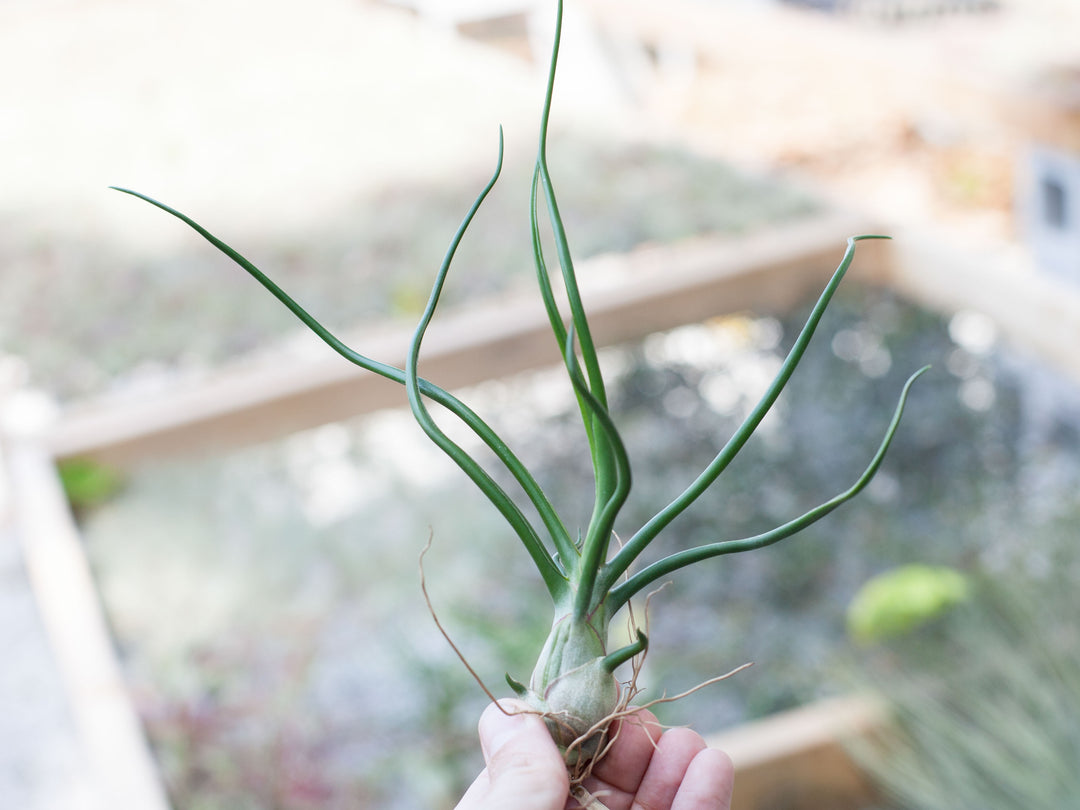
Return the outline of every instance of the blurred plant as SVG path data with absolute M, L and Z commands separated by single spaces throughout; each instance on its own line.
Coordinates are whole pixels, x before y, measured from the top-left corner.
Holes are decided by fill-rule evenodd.
M 969 599 L 935 621 L 879 647 L 867 662 L 864 675 L 890 707 L 891 722 L 877 739 L 854 745 L 854 753 L 895 805 L 910 810 L 1002 810 L 1022 807 L 1031 810 L 1056 810 L 1075 806 L 1080 792 L 1080 724 L 1076 715 L 1080 700 L 1080 628 L 1075 621 L 1075 586 L 1069 574 L 1059 571 L 1041 579 L 1021 579 L 1016 572 L 975 579 Z
M 852 600 L 847 613 L 848 631 L 854 639 L 863 643 L 874 642 L 905 634 L 940 616 L 950 608 L 967 599 L 969 592 L 968 581 L 961 573 L 951 568 L 920 565 L 908 565 L 880 574 L 868 581 Z
M 170 694 L 155 690 L 136 690 L 141 713 L 148 730 L 169 792 L 178 807 L 202 810 L 260 810 L 271 807 L 304 810 L 344 810 L 370 798 L 362 773 L 342 773 L 329 754 L 337 742 L 326 718 L 309 710 L 305 703 L 316 639 L 311 627 L 298 626 L 284 630 L 278 626 L 279 649 L 269 651 L 246 638 L 224 638 L 190 651 L 187 665 L 199 668 L 199 678 Z
M 72 508 L 78 513 L 105 503 L 119 492 L 123 485 L 123 477 L 119 472 L 108 466 L 89 459 L 71 459 L 62 461 L 58 465 L 58 472 L 64 492 Z

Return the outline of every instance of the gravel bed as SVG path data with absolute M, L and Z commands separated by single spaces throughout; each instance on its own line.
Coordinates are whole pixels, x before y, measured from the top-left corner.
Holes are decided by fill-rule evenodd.
M 438 635 L 418 591 L 417 555 L 430 536 L 435 542 L 426 566 L 434 606 L 476 668 L 497 692 L 504 672 L 525 678 L 550 618 L 526 557 L 490 507 L 424 439 L 405 413 L 392 411 L 198 463 L 153 465 L 133 476 L 123 497 L 91 515 L 86 525 L 88 546 L 135 690 L 173 796 L 182 807 L 307 807 L 369 803 L 396 808 L 447 806 L 477 766 L 472 727 L 485 698 Z M 664 721 L 710 731 L 847 689 L 856 652 L 844 638 L 846 602 L 869 576 L 894 565 L 915 561 L 1031 574 L 1052 570 L 1080 506 L 1080 391 L 997 343 L 991 326 L 970 314 L 945 321 L 878 292 L 851 290 L 837 305 L 778 407 L 712 494 L 660 539 L 656 550 L 757 533 L 848 487 L 872 453 L 904 377 L 926 361 L 938 369 L 919 384 L 885 468 L 865 495 L 786 545 L 700 566 L 677 577 L 651 605 L 652 652 L 644 677 L 653 694 L 677 691 L 752 659 L 754 669 L 660 712 Z M 605 352 L 613 405 L 636 467 L 635 493 L 620 531 L 631 530 L 703 467 L 759 391 L 797 328 L 796 320 L 725 318 Z M 589 509 L 588 476 L 571 395 L 554 371 L 489 383 L 463 395 L 504 432 L 572 523 Z M 1016 526 L 1032 527 L 1018 544 Z

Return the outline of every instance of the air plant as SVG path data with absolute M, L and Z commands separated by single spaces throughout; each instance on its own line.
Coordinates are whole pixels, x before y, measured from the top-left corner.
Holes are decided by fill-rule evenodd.
M 577 401 L 594 473 L 595 497 L 591 519 L 583 531 L 570 529 L 525 465 L 487 423 L 463 401 L 419 374 L 422 342 L 435 313 L 457 248 L 501 172 L 503 159 L 503 134 L 500 128 L 497 168 L 473 203 L 450 242 L 401 369 L 367 357 L 342 342 L 250 261 L 188 216 L 139 192 L 118 188 L 180 219 L 251 275 L 337 353 L 355 365 L 402 385 L 415 419 L 430 439 L 465 472 L 505 519 L 530 556 L 550 596 L 555 613 L 551 629 L 527 685 L 507 676 L 510 687 L 545 719 L 573 774 L 583 774 L 609 743 L 608 727 L 625 709 L 635 690 L 632 682 L 621 684 L 615 671 L 633 659 L 635 678 L 649 639 L 636 627 L 630 644 L 609 650 L 609 627 L 633 599 L 681 569 L 704 560 L 772 545 L 815 523 L 864 489 L 880 467 L 898 426 L 910 386 L 925 368 L 907 380 L 881 443 L 857 481 L 831 499 L 769 531 L 749 537 L 721 540 L 676 552 L 636 570 L 634 566 L 655 538 L 716 481 L 744 446 L 774 404 L 799 363 L 829 303 L 853 260 L 857 241 L 887 237 L 869 235 L 850 237 L 844 255 L 776 376 L 755 407 L 705 469 L 673 500 L 613 550 L 614 525 L 631 489 L 631 464 L 609 405 L 598 354 L 579 291 L 572 257 L 548 165 L 547 134 L 560 44 L 563 8 L 559 0 L 529 207 L 536 278 L 557 347 Z M 532 520 L 481 463 L 446 434 L 429 411 L 428 402 L 436 402 L 480 439 L 514 480 L 536 513 Z M 549 273 L 541 229 L 541 202 L 545 208 L 560 273 Z M 556 296 L 554 277 L 559 275 L 570 317 L 565 318 Z

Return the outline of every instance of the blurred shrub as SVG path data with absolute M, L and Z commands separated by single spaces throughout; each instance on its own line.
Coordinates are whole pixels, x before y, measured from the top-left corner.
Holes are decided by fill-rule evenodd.
M 73 509 L 79 512 L 101 505 L 113 497 L 121 490 L 123 479 L 120 473 L 112 468 L 89 459 L 72 459 L 63 461 L 58 464 L 58 472 L 64 492 Z
M 959 572 L 950 568 L 919 565 L 907 565 L 878 575 L 867 582 L 854 598 L 848 608 L 847 619 L 849 633 L 855 640 L 865 643 L 902 635 L 944 614 L 948 609 L 965 600 L 969 592 L 968 580 Z
M 856 754 L 896 806 L 912 810 L 1003 809 L 1056 810 L 1075 806 L 1080 792 L 1080 725 L 1075 714 L 1080 703 L 1080 630 L 1075 621 L 1075 569 L 1073 565 L 1039 578 L 1023 577 L 1014 571 L 977 579 L 970 600 L 934 623 L 880 647 L 868 663 L 864 674 L 891 706 L 893 725 L 879 740 L 856 749 Z

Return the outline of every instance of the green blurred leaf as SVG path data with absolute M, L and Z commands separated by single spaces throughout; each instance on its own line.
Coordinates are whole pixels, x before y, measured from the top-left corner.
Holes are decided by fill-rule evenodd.
M 909 564 L 878 575 L 866 582 L 851 601 L 847 614 L 848 631 L 855 640 L 862 643 L 871 643 L 906 634 L 940 616 L 954 606 L 966 600 L 971 589 L 965 576 L 952 568 Z
M 87 459 L 73 459 L 60 462 L 58 468 L 61 483 L 68 500 L 75 509 L 83 509 L 95 507 L 107 501 L 119 491 L 123 483 L 121 475 L 115 470 L 98 462 Z

